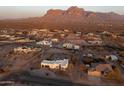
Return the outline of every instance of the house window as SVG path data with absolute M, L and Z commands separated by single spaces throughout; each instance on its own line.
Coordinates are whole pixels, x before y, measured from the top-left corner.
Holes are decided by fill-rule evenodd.
M 47 65 L 45 65 L 45 68 L 51 68 Z
M 41 66 L 44 68 L 44 65 Z

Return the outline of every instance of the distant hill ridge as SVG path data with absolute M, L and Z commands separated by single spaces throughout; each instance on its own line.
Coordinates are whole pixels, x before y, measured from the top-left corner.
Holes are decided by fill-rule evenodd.
M 21 28 L 46 28 L 55 29 L 53 28 L 60 29 L 64 29 L 68 28 L 73 29 L 84 29 L 84 27 L 95 26 L 93 25 L 104 24 L 116 24 L 116 25 L 120 24 L 124 24 L 124 15 L 120 15 L 116 13 L 112 12 L 106 13 L 96 12 L 86 11 L 82 8 L 78 8 L 77 6 L 73 6 L 67 9 L 68 10 L 52 9 L 48 10 L 46 14 L 40 17 L 35 17 L 22 19 L 10 20 L 4 20 L 0 21 L 0 27 L 4 27 Z

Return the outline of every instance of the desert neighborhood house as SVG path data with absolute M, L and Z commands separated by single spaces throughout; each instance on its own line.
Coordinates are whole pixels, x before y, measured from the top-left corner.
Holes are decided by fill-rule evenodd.
M 65 59 L 61 60 L 43 60 L 41 63 L 41 67 L 44 68 L 56 69 L 65 70 L 68 68 L 69 60 L 68 59 Z

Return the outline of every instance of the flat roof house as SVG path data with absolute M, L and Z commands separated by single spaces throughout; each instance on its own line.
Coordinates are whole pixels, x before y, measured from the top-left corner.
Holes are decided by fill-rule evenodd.
M 115 55 L 108 55 L 104 58 L 111 60 L 112 61 L 118 61 L 118 57 Z
M 46 68 L 55 69 L 64 70 L 64 71 L 68 68 L 69 60 L 68 59 L 64 59 L 62 60 L 43 60 L 41 63 L 41 68 Z
M 52 47 L 52 42 L 51 41 L 43 40 L 44 41 L 40 41 L 35 44 L 39 45 L 43 45 Z

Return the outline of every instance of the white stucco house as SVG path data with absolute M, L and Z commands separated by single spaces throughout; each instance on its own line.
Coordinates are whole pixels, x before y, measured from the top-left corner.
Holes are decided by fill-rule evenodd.
M 65 48 L 72 49 L 73 48 L 73 44 L 69 43 L 64 43 L 63 46 Z
M 42 49 L 38 48 L 32 48 L 24 46 L 25 47 L 18 47 L 13 49 L 14 53 L 15 52 L 21 53 L 20 52 L 26 53 L 39 51 Z
M 103 41 L 102 43 L 102 40 L 91 40 L 93 41 L 89 41 L 87 42 L 91 45 L 102 45 Z
M 55 69 L 64 70 L 64 71 L 68 68 L 69 62 L 69 60 L 68 59 L 65 59 L 61 60 L 43 60 L 41 63 L 41 68 L 46 68 Z
M 78 45 L 74 45 L 74 49 L 77 50 L 81 49 L 80 48 L 80 46 Z
M 56 38 L 51 39 L 52 42 L 58 42 L 60 41 Z
M 64 43 L 63 46 L 64 48 L 71 49 L 79 50 L 81 48 L 79 47 L 81 46 L 70 43 Z
M 52 42 L 51 41 L 43 40 L 44 41 L 40 41 L 35 44 L 39 45 L 44 45 L 52 47 Z
M 108 59 L 112 61 L 118 61 L 118 57 L 115 55 L 108 55 L 105 57 L 108 61 Z

